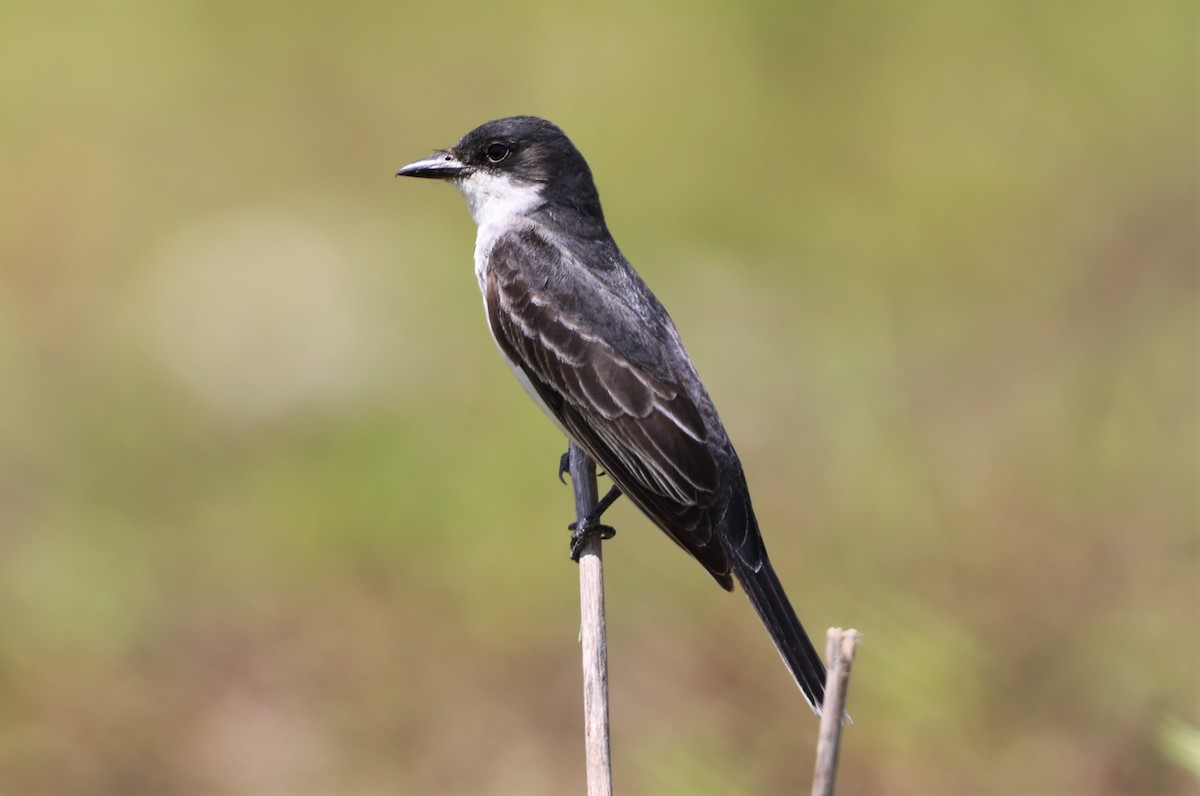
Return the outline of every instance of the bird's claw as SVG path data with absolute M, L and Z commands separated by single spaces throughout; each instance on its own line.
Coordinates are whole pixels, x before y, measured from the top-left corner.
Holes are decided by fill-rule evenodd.
M 558 467 L 558 477 L 561 483 L 566 484 L 564 476 L 569 472 L 570 450 L 562 454 Z
M 590 534 L 598 534 L 601 540 L 607 540 L 615 537 L 616 531 L 612 526 L 596 523 L 592 523 L 586 519 L 581 522 L 573 522 L 568 525 L 568 529 L 572 531 L 570 539 L 571 559 L 578 563 L 585 542 Z

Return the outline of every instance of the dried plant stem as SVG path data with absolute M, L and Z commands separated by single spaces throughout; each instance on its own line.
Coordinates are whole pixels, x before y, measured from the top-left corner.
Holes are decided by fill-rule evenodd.
M 599 533 L 589 533 L 583 541 L 579 558 L 581 613 L 581 633 L 586 759 L 588 796 L 612 796 L 608 702 L 608 682 L 601 539 Z M 574 491 L 577 521 L 581 522 L 598 503 L 595 463 L 572 442 L 569 451 L 569 470 Z
M 850 673 L 860 635 L 855 629 L 843 630 L 839 628 L 829 628 L 827 642 L 827 679 L 818 740 L 812 796 L 832 796 L 834 791 L 840 744 L 843 726 L 850 721 L 844 710 Z

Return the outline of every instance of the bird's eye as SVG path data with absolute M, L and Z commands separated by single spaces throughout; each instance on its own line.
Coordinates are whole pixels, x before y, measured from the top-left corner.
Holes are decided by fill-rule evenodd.
M 509 147 L 499 142 L 495 142 L 488 145 L 485 151 L 486 158 L 492 163 L 499 163 L 508 157 L 511 153 Z

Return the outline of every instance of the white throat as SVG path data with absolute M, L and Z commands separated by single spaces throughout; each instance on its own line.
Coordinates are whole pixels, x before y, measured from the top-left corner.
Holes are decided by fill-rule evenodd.
M 466 198 L 470 212 L 477 226 L 477 234 L 474 260 L 476 276 L 482 290 L 485 284 L 488 254 L 497 237 L 523 223 L 524 218 L 532 211 L 543 204 L 538 184 L 516 180 L 507 175 L 477 171 L 464 178 L 454 182 Z
M 510 225 L 543 203 L 539 184 L 517 180 L 506 174 L 498 174 L 481 171 L 475 171 L 466 177 L 455 181 L 457 186 L 466 198 L 470 212 L 481 232 L 486 226 L 497 225 L 506 226 Z

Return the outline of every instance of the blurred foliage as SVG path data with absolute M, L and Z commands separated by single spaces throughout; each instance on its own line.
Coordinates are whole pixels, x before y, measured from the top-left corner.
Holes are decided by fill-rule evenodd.
M 31 3 L 0 5 L 0 741 L 0 788 L 6 793 L 288 793 L 555 794 L 582 791 L 575 571 L 565 557 L 570 495 L 553 477 L 563 442 L 514 384 L 487 337 L 471 268 L 473 228 L 459 196 L 444 186 L 394 182 L 393 170 L 498 115 L 533 112 L 557 120 L 591 160 L 616 238 L 674 315 L 743 457 L 772 556 L 810 630 L 852 625 L 863 632 L 839 781 L 842 793 L 1195 793 L 1186 728 L 1198 726 L 1197 14 L 1193 2 L 816 2 L 547 4 Z M 610 515 L 622 532 L 607 548 L 616 787 L 624 794 L 793 793 L 808 789 L 816 726 L 742 597 L 726 595 L 625 504 Z

